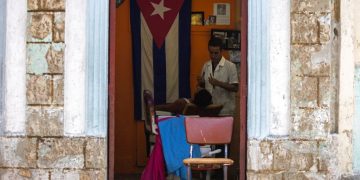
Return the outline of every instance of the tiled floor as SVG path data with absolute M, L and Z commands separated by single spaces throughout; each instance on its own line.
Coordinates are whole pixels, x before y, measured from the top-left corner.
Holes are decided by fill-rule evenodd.
M 113 179 L 118 180 L 140 180 L 141 178 L 141 174 L 118 174 L 120 175 L 115 175 L 115 178 Z

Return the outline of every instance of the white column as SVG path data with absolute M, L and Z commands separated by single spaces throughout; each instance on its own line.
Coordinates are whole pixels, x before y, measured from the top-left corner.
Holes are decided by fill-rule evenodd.
M 248 132 L 249 138 L 263 138 L 270 135 L 288 135 L 290 104 L 290 14 L 290 0 L 249 0 L 248 43 L 248 72 L 249 76 L 248 83 Z
M 86 39 L 86 106 L 86 134 L 94 136 L 106 136 L 107 132 L 108 98 L 108 48 L 109 12 L 109 0 L 87 0 Z
M 64 58 L 64 131 L 65 135 L 74 136 L 84 135 L 85 131 L 85 72 L 86 66 L 85 62 L 86 58 L 86 10 L 87 0 L 70 0 L 66 2 L 65 25 L 65 42 L 66 46 Z
M 12 1 L 8 0 L 6 6 L 6 39 L 5 62 L 5 110 L 5 127 L 4 131 L 6 134 L 17 135 L 21 135 L 25 134 L 25 127 L 26 95 L 26 38 L 27 4 L 27 0 L 20 0 Z
M 270 86 L 269 57 L 269 31 L 268 27 L 269 23 L 269 16 L 268 0 L 249 0 L 249 8 L 248 33 L 248 64 L 249 66 L 248 77 L 248 132 L 249 138 L 261 138 L 267 136 L 269 133 L 270 104 L 269 100 Z

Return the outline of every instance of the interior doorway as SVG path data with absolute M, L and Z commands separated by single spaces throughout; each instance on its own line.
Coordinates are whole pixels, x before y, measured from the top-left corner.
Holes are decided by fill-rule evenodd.
M 131 56 L 131 41 L 130 20 L 129 16 L 130 12 L 129 1 L 126 1 L 116 8 L 115 4 L 115 0 L 110 0 L 110 46 L 109 56 L 110 60 L 109 79 L 109 121 L 108 125 L 109 129 L 108 152 L 109 163 L 108 170 L 109 179 L 114 179 L 114 174 L 140 174 L 146 163 L 146 155 L 144 129 L 143 122 L 134 120 L 133 110 L 129 110 L 133 105 L 133 100 L 132 73 L 128 71 L 132 69 Z M 239 105 L 238 112 L 236 136 L 237 141 L 235 149 L 236 152 L 234 157 L 238 160 L 232 172 L 237 175 L 240 179 L 246 179 L 246 146 L 247 142 L 246 131 L 246 110 L 247 88 L 247 64 L 246 60 L 247 56 L 247 0 L 242 0 L 239 10 L 241 6 L 241 44 L 240 81 L 238 95 Z

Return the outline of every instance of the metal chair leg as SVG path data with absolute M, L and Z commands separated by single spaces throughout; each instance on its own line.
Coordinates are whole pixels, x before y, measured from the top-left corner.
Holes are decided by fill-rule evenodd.
M 223 166 L 223 168 L 224 180 L 227 180 L 227 166 Z
M 191 168 L 189 165 L 187 168 L 187 180 L 191 180 L 192 179 L 191 174 Z
M 207 170 L 206 175 L 206 180 L 210 180 L 211 178 L 211 170 Z

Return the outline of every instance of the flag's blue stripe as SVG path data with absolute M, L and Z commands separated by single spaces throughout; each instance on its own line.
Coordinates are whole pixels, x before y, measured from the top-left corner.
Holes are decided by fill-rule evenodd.
M 161 104 L 166 103 L 166 76 L 166 62 L 165 41 L 163 44 L 161 48 L 158 48 L 154 40 L 153 43 L 153 66 L 154 86 L 154 98 L 155 104 Z
M 140 11 L 138 6 L 136 0 L 132 0 L 130 1 L 131 11 L 131 21 L 132 37 L 133 65 L 133 69 L 134 97 L 134 113 L 135 119 L 136 119 L 140 120 L 141 118 L 142 113 L 141 86 L 141 33 L 140 29 L 141 27 Z
M 191 26 L 190 21 L 191 23 L 191 0 L 184 0 L 184 1 L 183 5 L 179 13 L 179 97 L 190 97 L 190 42 L 191 33 L 190 35 Z
M 191 0 L 184 0 L 184 3 L 180 12 L 179 13 L 179 73 L 179 97 L 190 97 L 190 36 Z M 134 97 L 134 109 L 135 119 L 141 119 L 142 112 L 141 85 L 142 87 L 141 62 L 141 28 L 140 11 L 136 0 L 132 0 L 134 1 L 130 1 L 131 13 L 132 44 L 133 50 L 133 63 Z M 166 103 L 166 99 L 167 95 L 166 86 L 167 79 L 166 78 L 166 60 L 165 43 L 159 50 L 154 42 L 153 43 L 153 68 L 154 90 L 153 88 L 155 103 L 157 104 Z

